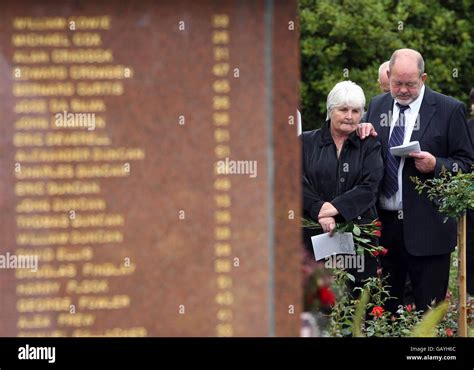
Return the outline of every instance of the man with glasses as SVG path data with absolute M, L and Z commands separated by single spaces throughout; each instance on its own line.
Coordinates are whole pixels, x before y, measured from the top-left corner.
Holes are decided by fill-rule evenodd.
M 373 98 L 368 108 L 364 121 L 371 123 L 376 133 L 371 133 L 381 141 L 385 167 L 385 171 L 378 203 L 378 211 L 383 227 L 380 244 L 389 250 L 387 254 L 382 260 L 383 272 L 388 278 L 390 295 L 396 298 L 388 301 L 387 309 L 394 313 L 403 302 L 406 276 L 410 277 L 417 310 L 423 310 L 445 299 L 449 279 L 450 255 L 456 244 L 456 222 L 451 219 L 444 223 L 445 216 L 439 213 L 435 204 L 424 195 L 419 195 L 409 177 L 416 176 L 422 180 L 439 176 L 442 168 L 451 171 L 468 171 L 473 161 L 473 147 L 467 124 L 465 106 L 457 100 L 433 91 L 424 85 L 427 75 L 424 71 L 424 60 L 419 52 L 409 49 L 399 49 L 392 54 L 389 65 L 390 94 L 384 94 Z M 416 153 L 412 152 L 405 158 L 395 157 L 390 154 L 389 148 L 418 140 L 422 151 Z M 371 125 L 366 124 L 360 131 L 361 140 L 373 129 Z

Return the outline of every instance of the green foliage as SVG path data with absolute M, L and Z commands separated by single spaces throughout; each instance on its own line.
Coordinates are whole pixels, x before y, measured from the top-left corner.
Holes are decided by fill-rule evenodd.
M 474 79 L 474 21 L 474 2 L 454 0 L 426 0 L 422 2 L 417 0 L 300 0 L 302 82 L 301 86 L 302 98 L 302 117 L 304 130 L 319 128 L 324 121 L 326 114 L 326 97 L 332 87 L 338 82 L 349 79 L 360 85 L 366 94 L 367 103 L 374 96 L 380 93 L 377 82 L 379 65 L 390 58 L 393 51 L 399 48 L 412 48 L 421 52 L 425 60 L 425 70 L 428 74 L 427 84 L 435 90 L 466 102 Z
M 444 317 L 448 311 L 449 303 L 446 301 L 442 302 L 436 307 L 426 312 L 424 316 L 423 320 L 416 324 L 411 333 L 410 337 L 434 337 L 436 334 L 436 327 Z
M 416 185 L 416 189 L 420 194 L 425 193 L 430 200 L 435 200 L 439 205 L 439 212 L 456 219 L 461 216 L 469 209 L 474 210 L 474 172 L 468 173 L 463 173 L 459 171 L 454 175 L 443 168 L 439 177 L 426 180 L 423 182 L 416 177 L 411 177 L 411 179 Z
M 452 301 L 444 301 L 424 314 L 410 305 L 399 308 L 396 315 L 392 316 L 390 312 L 384 310 L 384 305 L 390 298 L 385 279 L 380 277 L 373 277 L 365 280 L 363 288 L 356 288 L 361 293 L 359 299 L 352 299 L 347 291 L 347 283 L 354 278 L 345 271 L 335 269 L 333 287 L 338 298 L 329 315 L 330 318 L 326 332 L 327 336 L 382 337 L 418 337 L 431 336 L 446 337 L 455 336 L 457 329 L 456 320 L 457 316 L 456 305 Z
M 359 303 L 357 304 L 353 320 L 353 327 L 352 331 L 354 337 L 363 337 L 362 330 L 361 330 L 365 315 L 365 311 L 370 299 L 370 292 L 368 288 L 365 288 L 362 293 Z
M 347 285 L 348 280 L 354 281 L 354 277 L 345 271 L 336 269 L 334 272 L 334 277 L 333 288 L 336 294 L 337 298 L 336 304 L 333 306 L 329 316 L 330 318 L 327 336 L 336 337 L 350 336 L 352 333 L 352 318 L 354 314 L 356 302 L 352 300 L 347 292 Z

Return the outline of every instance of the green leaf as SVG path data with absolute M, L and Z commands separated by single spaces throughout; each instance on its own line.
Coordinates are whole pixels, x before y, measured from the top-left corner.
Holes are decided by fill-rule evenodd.
M 352 331 L 354 337 L 362 337 L 364 336 L 362 332 L 362 326 L 365 320 L 366 307 L 369 302 L 370 298 L 370 293 L 368 288 L 365 288 L 361 296 L 360 301 L 357 305 L 355 313 L 353 317 L 353 322 Z
M 444 301 L 434 308 L 426 312 L 423 318 L 420 322 L 416 324 L 411 333 L 411 337 L 436 337 L 436 327 L 446 314 L 448 310 L 449 304 L 448 302 Z
M 361 235 L 361 231 L 359 227 L 356 225 L 355 224 L 352 231 L 354 235 L 359 236 Z
M 360 243 L 369 243 L 371 240 L 370 239 L 362 238 L 354 236 L 354 240 L 355 240 Z

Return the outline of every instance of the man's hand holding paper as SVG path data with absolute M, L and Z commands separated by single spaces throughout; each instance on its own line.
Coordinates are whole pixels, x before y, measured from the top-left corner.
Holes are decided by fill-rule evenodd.
M 404 157 L 409 157 L 409 153 L 417 152 L 421 151 L 419 142 L 418 141 L 414 141 L 399 146 L 395 146 L 390 148 L 390 152 L 393 156 Z

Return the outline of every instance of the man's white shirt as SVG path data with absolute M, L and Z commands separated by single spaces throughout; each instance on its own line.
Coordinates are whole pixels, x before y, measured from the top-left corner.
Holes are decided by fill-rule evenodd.
M 418 117 L 425 90 L 424 84 L 421 89 L 418 97 L 416 100 L 409 104 L 409 108 L 405 110 L 404 114 L 405 116 L 405 133 L 403 143 L 404 144 L 410 143 L 412 134 L 418 121 L 417 129 L 419 129 L 419 124 Z M 400 164 L 398 170 L 398 191 L 388 199 L 382 194 L 380 195 L 379 202 L 382 209 L 394 211 L 401 210 L 403 209 L 402 196 L 402 174 L 405 161 L 405 158 L 401 158 Z M 392 132 L 394 125 L 398 120 L 400 111 L 395 100 L 392 109 L 393 115 L 390 124 L 390 136 Z

